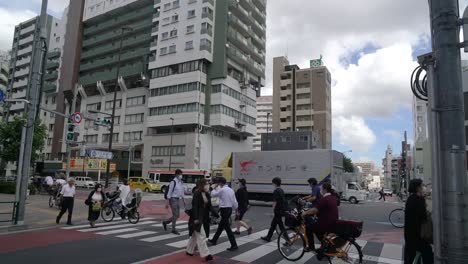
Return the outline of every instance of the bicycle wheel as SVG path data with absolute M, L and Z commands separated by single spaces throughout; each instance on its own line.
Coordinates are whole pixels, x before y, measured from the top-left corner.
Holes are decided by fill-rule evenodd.
M 306 243 L 304 237 L 300 232 L 296 232 L 296 230 L 290 227 L 280 234 L 277 241 L 278 249 L 281 255 L 286 259 L 290 261 L 296 261 L 303 257 L 305 251 Z
M 110 222 L 114 219 L 115 215 L 115 212 L 111 206 L 107 206 L 103 208 L 101 212 L 101 218 L 106 222 Z
M 138 211 L 136 210 L 131 210 L 127 213 L 128 221 L 133 224 L 137 224 L 139 222 L 140 216 Z
M 359 245 L 355 240 L 350 240 L 348 241 L 349 245 L 344 248 L 347 248 L 347 259 L 344 259 L 347 263 L 351 261 L 348 260 L 353 259 L 358 260 L 357 264 L 362 264 L 363 260 L 363 256 L 362 249 Z M 351 262 L 354 263 L 356 262 Z
M 50 208 L 54 207 L 54 200 L 52 196 L 49 196 L 49 199 L 48 204 Z
M 400 208 L 399 208 L 392 211 L 391 212 L 389 216 L 389 220 L 392 225 L 397 228 L 402 228 L 404 227 L 405 215 L 404 209 Z

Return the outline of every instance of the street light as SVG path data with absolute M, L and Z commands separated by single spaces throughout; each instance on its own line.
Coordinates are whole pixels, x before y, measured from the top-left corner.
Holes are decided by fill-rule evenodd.
M 114 120 L 116 107 L 117 93 L 117 88 L 119 84 L 120 67 L 121 55 L 122 47 L 124 32 L 126 31 L 130 31 L 134 30 L 130 27 L 122 27 L 121 29 L 120 40 L 118 58 L 117 64 L 116 77 L 114 89 L 113 103 L 112 112 L 111 116 L 112 120 L 110 124 L 110 131 L 109 139 L 108 152 L 112 152 L 113 133 L 114 131 Z M 106 170 L 106 174 L 105 187 L 107 188 L 109 184 L 110 171 L 110 167 L 111 159 L 107 160 Z
M 173 130 L 174 122 L 174 118 L 171 117 L 170 120 L 172 121 L 171 124 L 171 130 L 170 141 L 170 145 L 169 162 L 169 170 L 171 170 L 172 156 L 173 146 L 172 148 L 173 144 Z
M 269 137 L 269 118 L 271 114 L 269 111 L 267 114 L 267 130 L 266 128 L 267 132 L 267 137 L 266 142 L 268 146 L 269 141 L 268 143 Z M 264 150 L 263 147 L 262 150 Z

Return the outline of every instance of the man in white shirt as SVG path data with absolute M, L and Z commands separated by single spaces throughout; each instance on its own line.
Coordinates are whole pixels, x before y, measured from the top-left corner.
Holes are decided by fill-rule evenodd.
M 76 191 L 75 185 L 75 181 L 73 178 L 69 178 L 68 183 L 62 187 L 60 194 L 62 197 L 61 211 L 60 212 L 56 219 L 56 223 L 59 224 L 60 220 L 64 213 L 68 210 L 68 214 L 67 225 L 73 225 L 71 221 L 74 203 L 74 198 Z
M 176 230 L 176 222 L 179 217 L 180 211 L 180 200 L 184 201 L 183 200 L 184 196 L 184 190 L 182 178 L 182 172 L 179 168 L 175 172 L 175 177 L 170 183 L 168 187 L 166 207 L 167 209 L 170 206 L 172 213 L 172 217 L 162 223 L 164 228 L 167 232 L 167 224 L 172 223 L 172 233 L 177 235 L 181 234 Z
M 128 194 L 130 193 L 130 186 L 128 185 L 128 181 L 127 179 L 123 179 L 123 184 L 119 186 L 118 185 L 119 197 L 121 201 L 121 211 L 120 215 L 122 219 L 125 219 L 126 212 L 125 205 L 127 205 Z
M 219 203 L 221 218 L 218 228 L 215 234 L 211 240 L 209 240 L 210 244 L 216 245 L 218 239 L 223 231 L 226 231 L 228 237 L 231 245 L 232 246 L 226 250 L 233 251 L 238 249 L 238 248 L 233 232 L 232 232 L 230 219 L 232 214 L 232 209 L 236 210 L 238 207 L 238 203 L 236 199 L 234 191 L 226 185 L 226 180 L 223 176 L 218 179 L 218 183 L 214 189 L 211 193 L 211 197 L 218 197 L 220 201 Z

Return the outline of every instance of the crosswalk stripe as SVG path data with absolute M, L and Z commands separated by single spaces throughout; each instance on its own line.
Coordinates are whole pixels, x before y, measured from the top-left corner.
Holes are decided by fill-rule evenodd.
M 189 239 L 185 239 L 185 240 L 178 241 L 173 243 L 167 244 L 165 245 L 177 248 L 183 248 L 187 246 Z M 225 232 L 224 231 L 220 237 L 222 237 L 227 236 Z M 215 226 L 211 228 L 209 229 L 211 230 L 217 229 L 217 226 Z M 241 227 L 241 231 L 243 231 L 246 229 L 243 227 Z M 234 231 L 237 229 L 233 228 L 232 231 Z
M 164 235 L 156 236 L 143 239 L 140 239 L 140 241 L 147 242 L 155 242 L 163 240 L 167 240 L 168 239 L 180 237 L 189 234 L 189 233 L 188 229 L 187 231 L 180 232 L 180 235 L 172 234 L 172 233 Z M 216 227 L 211 227 L 210 230 L 218 228 Z
M 259 239 L 263 236 L 265 236 L 268 232 L 268 228 L 264 230 L 260 231 L 247 236 L 242 237 L 237 239 L 236 240 L 238 246 L 246 244 Z M 214 255 L 218 254 L 225 251 L 229 246 L 230 248 L 230 243 L 231 242 L 227 241 L 225 242 L 209 248 L 211 254 Z
M 180 227 L 185 225 L 188 229 L 188 221 L 184 220 L 180 221 L 179 220 L 176 224 L 176 227 Z M 152 225 L 152 227 L 162 227 L 162 222 L 157 224 Z M 169 224 L 167 225 L 168 229 L 172 228 L 172 224 Z
M 107 226 L 94 228 L 82 229 L 76 231 L 83 232 L 91 232 L 103 230 L 115 229 L 125 227 L 131 227 L 143 225 L 153 224 L 156 222 L 154 221 L 146 221 L 144 222 L 140 222 L 136 224 L 130 224 L 132 223 L 127 224 L 123 224 L 119 225 Z
M 128 220 L 114 220 L 116 221 L 108 222 L 99 222 L 98 225 L 101 226 L 113 225 L 120 224 L 124 222 L 128 222 Z M 84 224 L 82 225 L 77 225 L 64 227 L 60 228 L 66 230 L 79 229 L 85 227 L 89 227 L 89 224 Z M 140 221 L 150 220 L 154 220 L 154 218 L 141 218 Z
M 310 260 L 311 259 L 315 256 L 315 254 L 311 252 L 305 252 L 302 258 L 294 262 L 296 264 L 303 264 Z M 288 260 L 286 260 L 288 259 L 284 259 L 275 264 L 289 264 L 292 262 Z M 304 249 L 300 249 L 293 254 L 291 255 L 296 255 L 296 253 L 301 253 L 299 252 L 303 250 Z
M 385 243 L 380 254 L 380 257 L 394 259 L 402 259 L 402 245 L 390 244 Z
M 122 235 L 120 235 L 115 237 L 124 238 L 132 238 L 136 237 L 150 235 L 158 233 L 154 231 L 143 231 L 141 232 L 133 233 Z
M 132 228 L 123 228 L 125 229 L 120 229 L 107 231 L 95 233 L 98 235 L 108 235 L 113 234 L 124 233 L 132 231 L 138 231 L 138 229 Z
M 234 260 L 250 263 L 276 250 L 277 250 L 277 241 L 273 241 L 255 248 L 251 250 L 245 252 L 232 258 Z

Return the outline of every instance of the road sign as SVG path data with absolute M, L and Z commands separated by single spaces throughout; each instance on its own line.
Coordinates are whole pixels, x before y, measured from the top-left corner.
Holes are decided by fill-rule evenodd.
M 112 152 L 108 152 L 95 150 L 86 150 L 87 154 L 88 157 L 93 158 L 110 159 L 114 158 Z
M 82 117 L 81 113 L 77 112 L 73 114 L 73 121 L 78 124 L 81 123 L 82 119 Z

